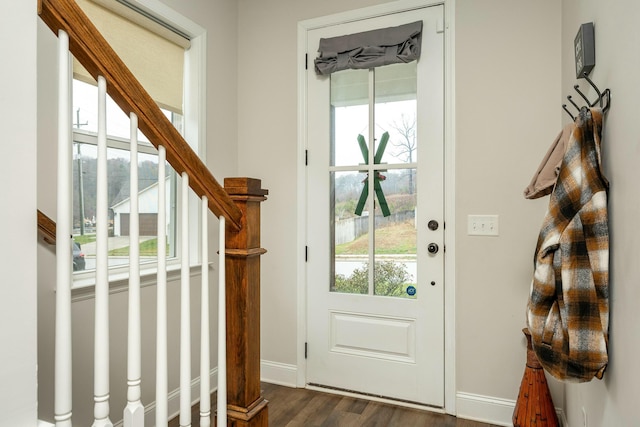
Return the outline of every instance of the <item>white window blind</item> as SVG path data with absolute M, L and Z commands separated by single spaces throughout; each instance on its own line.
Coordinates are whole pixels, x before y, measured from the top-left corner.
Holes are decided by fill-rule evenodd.
M 184 52 L 189 46 L 189 41 L 171 32 L 159 24 L 115 2 L 111 2 L 118 13 L 101 6 L 90 0 L 77 0 L 78 4 L 155 101 L 163 108 L 182 114 Z M 73 72 L 76 79 L 95 85 L 96 83 L 92 76 L 74 59 Z

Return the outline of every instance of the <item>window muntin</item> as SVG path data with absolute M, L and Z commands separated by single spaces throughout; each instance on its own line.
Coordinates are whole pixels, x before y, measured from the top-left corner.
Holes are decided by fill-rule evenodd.
M 415 298 L 417 282 L 417 232 L 415 218 L 417 207 L 417 71 L 416 62 L 396 64 L 368 70 L 343 70 L 331 74 L 331 134 L 329 176 L 330 184 L 331 257 L 330 290 L 336 292 L 407 298 Z

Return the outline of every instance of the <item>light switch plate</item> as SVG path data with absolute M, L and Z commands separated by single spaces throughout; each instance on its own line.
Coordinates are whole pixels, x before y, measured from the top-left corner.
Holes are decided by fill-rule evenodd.
M 468 215 L 468 235 L 483 236 L 498 236 L 499 232 L 498 215 Z

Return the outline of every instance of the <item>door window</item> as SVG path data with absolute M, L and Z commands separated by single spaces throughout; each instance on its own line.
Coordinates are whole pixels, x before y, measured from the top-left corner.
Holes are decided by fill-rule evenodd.
M 417 84 L 416 62 L 387 65 L 368 70 L 345 70 L 331 74 L 331 133 L 329 178 L 330 182 L 330 211 L 332 251 L 331 291 L 335 292 L 415 298 L 417 282 L 416 256 L 417 160 L 418 153 L 416 120 L 417 116 L 416 88 Z

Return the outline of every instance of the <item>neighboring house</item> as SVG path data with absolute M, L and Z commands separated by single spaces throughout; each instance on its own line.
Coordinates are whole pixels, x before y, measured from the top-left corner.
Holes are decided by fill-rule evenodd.
M 455 393 L 458 415 L 489 419 L 489 415 L 507 426 L 525 363 L 524 339 L 521 335 L 531 272 L 531 258 L 546 202 L 522 200 L 521 192 L 565 118 L 560 105 L 575 84 L 573 42 L 580 23 L 595 21 L 598 62 L 592 74 L 596 83 L 613 91 L 603 147 L 605 171 L 611 183 L 610 224 L 612 238 L 611 363 L 604 380 L 579 385 L 551 382 L 555 405 L 563 409 L 571 426 L 588 425 L 592 427 L 640 425 L 636 404 L 640 389 L 640 368 L 634 356 L 640 351 L 637 312 L 640 250 L 637 241 L 638 196 L 636 183 L 640 181 L 639 130 L 634 118 L 638 100 L 637 79 L 640 72 L 636 42 L 640 37 L 640 3 L 633 0 L 606 2 L 570 0 L 515 1 L 511 0 L 456 0 L 451 14 L 455 36 L 455 68 L 448 77 L 456 90 L 455 104 L 449 107 L 455 121 L 455 183 L 455 223 L 446 226 L 457 231 L 446 252 L 456 254 L 456 265 L 450 280 L 455 280 L 455 321 L 446 327 L 454 332 L 455 358 L 445 363 L 456 368 Z M 323 2 L 234 0 L 162 1 L 207 29 L 207 163 L 217 178 L 245 175 L 261 178 L 271 194 L 263 206 L 263 245 L 269 252 L 264 258 L 261 285 L 263 378 L 294 386 L 304 377 L 304 351 L 295 338 L 305 326 L 296 314 L 301 300 L 296 260 L 303 257 L 295 227 L 299 207 L 297 169 L 304 167 L 303 150 L 298 150 L 296 117 L 297 83 L 296 31 L 298 21 L 383 3 L 375 0 L 328 0 Z M 54 35 L 36 16 L 37 0 L 5 2 L 0 19 L 0 48 L 4 65 L 0 72 L 0 114 L 3 160 L 0 177 L 3 205 L 0 221 L 3 225 L 2 280 L 0 287 L 0 409 L 2 426 L 36 426 L 38 408 L 51 412 L 51 404 L 37 394 L 50 396 L 53 337 L 42 333 L 54 319 L 51 303 L 55 273 L 52 250 L 36 239 L 36 208 L 55 218 L 55 185 L 56 83 L 50 67 L 56 65 Z M 500 237 L 480 238 L 466 235 L 467 214 L 500 213 Z M 88 316 L 79 329 L 91 329 L 92 300 L 74 303 L 75 314 Z M 74 361 L 92 353 L 92 344 L 75 341 Z M 125 293 L 118 293 L 118 311 L 125 314 Z M 273 61 L 274 49 L 264 49 L 267 35 L 280 60 Z M 83 404 L 92 401 L 89 391 Z
M 157 182 L 139 191 L 138 196 L 139 220 L 140 236 L 157 236 L 158 198 L 158 184 Z M 129 225 L 131 202 L 131 198 L 128 197 L 111 207 L 113 214 L 114 236 L 129 236 Z M 170 206 L 171 200 L 170 195 L 171 191 L 170 184 L 170 178 L 166 177 L 165 194 L 166 206 L 165 211 L 170 213 Z M 170 215 L 166 215 L 166 225 L 165 229 L 168 230 L 170 219 Z

